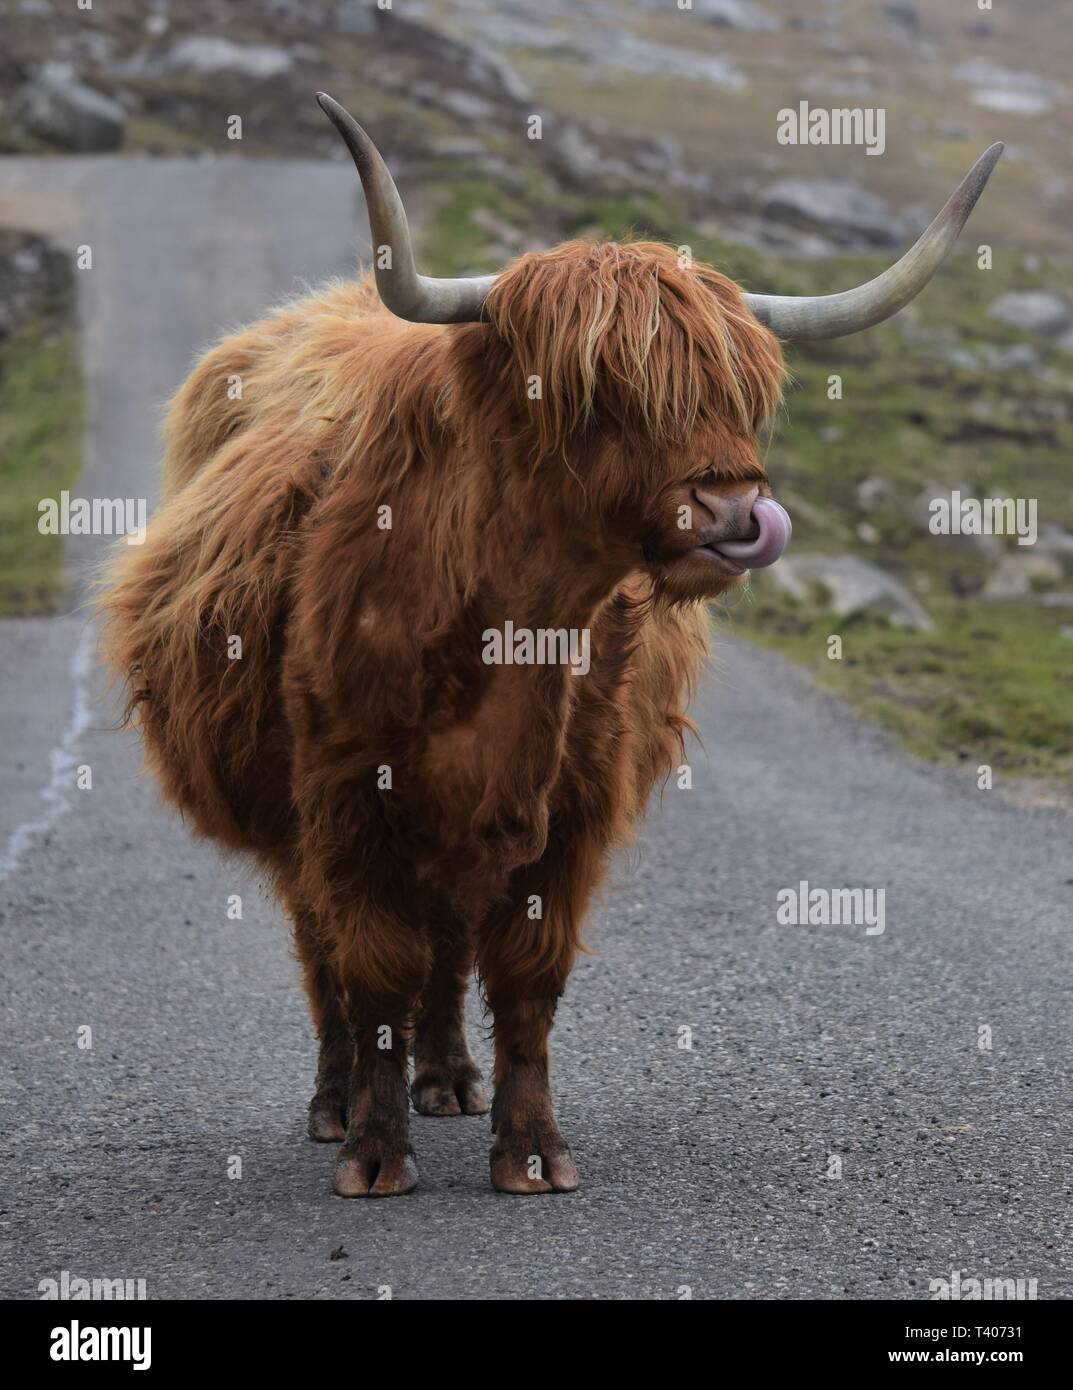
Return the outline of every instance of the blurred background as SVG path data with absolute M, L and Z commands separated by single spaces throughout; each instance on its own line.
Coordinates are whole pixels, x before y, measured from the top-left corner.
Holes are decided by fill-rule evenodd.
M 1073 37 L 1062 0 L 927 0 L 692 0 L 436 0 L 182 0 L 103 0 L 82 11 L 70 0 L 0 0 L 0 271 L 0 613 L 45 615 L 64 603 L 63 538 L 41 539 L 35 526 L 38 499 L 78 485 L 87 405 L 85 352 L 79 350 L 77 268 L 52 237 L 29 230 L 28 206 L 49 195 L 51 161 L 86 160 L 87 179 L 118 161 L 343 161 L 346 155 L 312 98 L 326 88 L 365 124 L 396 174 L 431 272 L 491 271 L 519 253 L 577 235 L 647 235 L 685 246 L 759 292 L 815 293 L 847 287 L 877 272 L 912 241 L 986 146 L 1001 138 L 1007 151 L 952 257 L 922 297 L 890 323 L 854 338 L 788 352 L 795 380 L 768 461 L 776 492 L 795 518 L 794 550 L 719 619 L 738 633 L 781 649 L 894 729 L 911 749 L 939 759 L 983 761 L 1032 782 L 1032 798 L 1063 797 L 1073 765 L 1073 153 L 1070 95 Z M 1040 535 L 1031 548 L 1004 537 L 932 536 L 928 501 L 956 489 L 968 496 L 1037 499 Z M 803 100 L 820 107 L 883 107 L 886 149 L 778 144 L 778 112 Z M 843 661 L 826 659 L 829 633 L 844 635 Z M 828 399 L 830 375 L 842 377 L 842 399 Z M 978 247 L 991 246 L 991 269 L 979 269 Z M 241 140 L 227 134 L 240 114 Z

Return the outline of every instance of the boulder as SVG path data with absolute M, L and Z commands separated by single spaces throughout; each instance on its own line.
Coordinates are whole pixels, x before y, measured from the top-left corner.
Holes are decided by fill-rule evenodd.
M 744 72 L 725 55 L 704 51 L 698 48 L 686 48 L 654 43 L 622 27 L 600 31 L 601 43 L 589 52 L 594 60 L 605 66 L 618 67 L 643 76 L 649 75 L 702 82 L 724 90 L 743 90 L 747 84 Z
M 701 18 L 719 26 L 738 30 L 756 32 L 775 32 L 783 26 L 780 18 L 748 0 L 695 0 L 695 8 Z
M 1050 291 L 1036 290 L 1008 291 L 992 303 L 987 311 L 990 316 L 1012 327 L 1045 337 L 1056 338 L 1073 328 L 1073 310 L 1064 298 Z
M 1036 542 L 1033 548 L 1035 553 L 1050 556 L 1064 563 L 1073 564 L 1073 533 L 1053 522 L 1046 522 L 1039 527 Z
M 811 555 L 784 557 L 764 573 L 793 597 L 806 601 L 812 586 L 818 586 L 824 593 L 826 607 L 837 616 L 847 617 L 861 613 L 882 616 L 893 625 L 927 631 L 933 627 L 932 621 L 922 606 L 901 583 L 877 565 L 850 555 Z
M 955 71 L 953 76 L 971 87 L 970 100 L 976 105 L 989 110 L 1020 115 L 1038 115 L 1047 111 L 1063 96 L 1057 85 L 1042 75 L 1031 71 L 1005 69 L 987 59 L 973 58 L 961 64 Z
M 557 133 L 553 155 L 554 161 L 570 179 L 581 182 L 599 175 L 605 164 L 605 158 L 600 147 L 590 139 L 584 128 L 575 122 L 566 122 Z
M 880 508 L 890 501 L 894 492 L 893 486 L 887 477 L 879 475 L 870 475 L 858 483 L 856 490 L 857 503 L 862 510 L 871 511 Z
M 915 37 L 919 35 L 921 27 L 921 17 L 919 9 L 915 4 L 907 3 L 887 3 L 882 6 L 883 13 L 892 21 L 892 27 L 897 31 Z
M 515 103 L 530 100 L 529 88 L 515 68 L 500 54 L 485 44 L 451 37 L 430 24 L 425 24 L 411 18 L 402 18 L 396 10 L 376 10 L 377 29 L 407 52 L 423 59 L 427 69 L 471 84 L 482 97 L 492 100 L 504 99 Z
M 1039 365 L 1039 353 L 1027 343 L 1018 343 L 1004 347 L 994 345 L 987 345 L 982 349 L 987 366 L 992 370 L 1001 371 L 1017 370 L 1034 371 Z
M 69 281 L 70 270 L 67 258 L 44 240 L 29 233 L 0 229 L 0 340 L 38 312 L 58 290 Z
M 80 81 L 70 64 L 46 63 L 36 76 L 18 91 L 12 103 L 10 117 L 12 124 L 55 146 L 79 153 L 117 150 L 122 144 L 127 114 L 117 101 Z
M 771 185 L 761 194 L 760 207 L 765 215 L 815 229 L 846 244 L 892 245 L 901 241 L 904 228 L 901 219 L 893 215 L 883 199 L 851 181 L 832 179 L 786 178 Z
M 213 35 L 188 35 L 174 43 L 154 65 L 158 71 L 169 73 L 191 73 L 205 76 L 229 71 L 255 79 L 267 79 L 284 75 L 292 69 L 295 61 L 285 48 L 269 44 L 241 44 L 225 37 Z
M 1060 583 L 1064 575 L 1061 564 L 1051 556 L 1018 551 L 1006 554 L 984 585 L 981 596 L 985 601 L 1024 601 L 1033 597 L 1037 585 Z

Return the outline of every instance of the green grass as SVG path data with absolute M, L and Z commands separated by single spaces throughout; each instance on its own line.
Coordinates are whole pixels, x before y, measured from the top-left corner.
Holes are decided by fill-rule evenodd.
M 734 609 L 737 627 L 747 635 L 808 666 L 819 682 L 850 700 L 895 733 L 914 752 L 928 757 L 990 765 L 999 773 L 1067 780 L 1073 771 L 1073 642 L 1059 635 L 1063 620 L 1053 611 L 1002 605 L 944 602 L 932 608 L 937 628 L 925 633 L 889 627 L 875 620 L 839 617 L 803 608 L 790 600 L 763 593 Z M 835 633 L 842 638 L 842 660 L 828 659 L 828 637 Z
M 0 511 L 0 614 L 39 614 L 54 610 L 63 592 L 63 537 L 38 533 L 38 502 L 71 486 L 81 469 L 83 389 L 71 290 L 55 296 L 49 304 L 0 343 Z

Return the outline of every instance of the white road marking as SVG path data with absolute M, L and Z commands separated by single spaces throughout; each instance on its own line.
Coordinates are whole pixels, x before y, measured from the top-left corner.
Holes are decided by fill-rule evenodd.
M 20 823 L 10 836 L 0 868 L 0 881 L 10 876 L 16 869 L 34 842 L 52 829 L 71 803 L 79 742 L 90 725 L 92 706 L 90 691 L 96 635 L 88 622 L 83 628 L 70 661 L 71 713 L 59 743 L 51 748 L 49 755 L 50 776 L 40 795 L 45 808 L 40 818 Z

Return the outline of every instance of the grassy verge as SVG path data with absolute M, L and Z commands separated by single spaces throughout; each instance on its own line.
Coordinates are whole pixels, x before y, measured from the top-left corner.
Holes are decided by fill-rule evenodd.
M 864 617 L 844 618 L 808 609 L 792 600 L 760 593 L 734 610 L 735 630 L 806 665 L 821 684 L 846 698 L 888 728 L 914 753 L 935 759 L 988 764 L 998 773 L 1066 782 L 1073 773 L 1073 644 L 1059 635 L 1060 620 L 1053 612 L 1028 608 L 948 602 L 933 608 L 936 629 L 925 633 L 896 628 Z M 828 659 L 828 638 L 835 633 L 842 639 L 842 659 Z
M 57 290 L 0 343 L 0 614 L 38 614 L 53 611 L 63 592 L 63 537 L 40 535 L 38 503 L 43 497 L 55 497 L 77 479 L 81 463 L 83 408 L 82 378 L 73 305 L 73 286 Z

